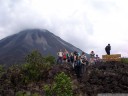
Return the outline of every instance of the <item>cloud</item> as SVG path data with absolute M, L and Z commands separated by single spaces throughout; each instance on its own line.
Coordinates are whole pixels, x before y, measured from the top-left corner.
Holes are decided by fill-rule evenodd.
M 0 3 L 0 39 L 25 29 L 32 28 L 39 28 L 46 29 L 61 37 L 63 39 L 69 42 L 83 50 L 88 53 L 92 50 L 93 50 L 98 54 L 100 55 L 105 54 L 104 48 L 109 42 L 112 46 L 112 54 L 119 53 L 123 54 L 123 56 L 127 56 L 126 52 L 128 47 L 126 46 L 128 41 L 127 37 L 128 33 L 127 34 L 128 29 L 127 26 L 128 21 L 127 17 L 128 17 L 127 7 L 128 1 L 126 0 L 1 0 Z M 126 47 L 121 47 L 124 46 Z

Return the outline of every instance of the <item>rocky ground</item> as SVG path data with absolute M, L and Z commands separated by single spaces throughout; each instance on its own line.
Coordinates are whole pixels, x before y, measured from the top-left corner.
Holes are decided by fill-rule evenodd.
M 101 63 L 85 67 L 87 68 L 85 73 L 82 76 L 82 78 L 77 78 L 75 73 L 74 70 L 70 64 L 56 65 L 55 65 L 50 69 L 47 71 L 45 75 L 43 80 L 39 82 L 31 82 L 30 84 L 24 85 L 17 83 L 19 81 L 14 79 L 9 78 L 10 74 L 13 74 L 15 78 L 15 76 L 19 76 L 18 73 L 21 73 L 17 70 L 15 73 L 9 72 L 7 73 L 9 74 L 4 74 L 0 79 L 0 96 L 15 96 L 15 92 L 19 90 L 21 91 L 36 92 L 40 94 L 42 96 L 44 96 L 43 86 L 46 84 L 50 84 L 53 82 L 54 76 L 60 72 L 64 72 L 69 76 L 70 76 L 72 81 L 72 85 L 74 96 L 95 96 L 99 93 L 128 93 L 128 64 L 123 63 L 119 62 L 115 62 L 117 63 Z M 20 80 L 20 77 L 19 78 Z

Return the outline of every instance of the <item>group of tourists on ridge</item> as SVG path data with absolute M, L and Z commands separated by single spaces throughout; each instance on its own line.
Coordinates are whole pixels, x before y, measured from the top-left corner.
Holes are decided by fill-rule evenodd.
M 80 77 L 83 72 L 84 74 L 86 66 L 90 64 L 94 64 L 98 62 L 99 62 L 100 59 L 97 54 L 96 57 L 94 51 L 91 51 L 90 56 L 88 59 L 85 53 L 86 52 L 82 52 L 80 55 L 80 53 L 76 51 L 70 53 L 65 49 L 63 52 L 60 48 L 60 50 L 57 54 L 58 56 L 57 60 L 57 64 L 59 64 L 70 63 L 72 66 L 74 70 L 75 68 L 75 71 L 77 75 L 77 77 Z
M 83 74 L 85 72 L 86 66 L 98 63 L 99 61 L 100 63 L 100 59 L 98 55 L 95 55 L 94 51 L 91 51 L 89 55 L 91 56 L 88 58 L 85 53 L 85 52 L 80 53 L 76 51 L 69 53 L 65 48 L 64 51 L 61 50 L 61 48 L 57 54 L 58 56 L 57 60 L 57 64 L 59 64 L 70 63 L 75 70 L 75 71 L 77 75 L 77 77 L 80 77 L 82 73 Z M 110 54 L 111 47 L 109 43 L 105 48 L 105 50 L 107 54 L 107 55 L 111 55 Z

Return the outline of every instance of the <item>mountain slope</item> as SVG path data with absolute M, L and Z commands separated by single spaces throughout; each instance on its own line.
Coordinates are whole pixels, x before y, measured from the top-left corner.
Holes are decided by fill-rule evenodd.
M 25 56 L 33 50 L 37 50 L 44 55 L 51 55 L 55 56 L 59 49 L 66 49 L 70 52 L 76 51 L 81 52 L 81 50 L 72 45 L 67 42 L 66 42 L 59 37 L 55 35 L 47 30 L 33 29 L 27 29 L 29 30 L 25 30 L 11 36 L 5 38 L 1 40 L 0 41 L 0 64 L 16 64 L 24 62 L 24 60 Z

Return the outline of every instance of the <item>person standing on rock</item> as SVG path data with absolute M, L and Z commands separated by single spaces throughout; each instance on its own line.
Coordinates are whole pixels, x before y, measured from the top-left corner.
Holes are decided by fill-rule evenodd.
M 70 59 L 71 64 L 74 69 L 74 56 L 73 52 L 71 52 Z
M 67 63 L 67 60 L 69 56 L 69 53 L 65 48 L 63 54 L 63 59 L 64 63 Z
M 80 61 L 81 57 L 82 56 L 77 56 L 75 64 L 76 66 L 75 67 L 75 71 L 78 79 L 82 78 L 81 77 L 81 59 Z
M 58 57 L 57 60 L 57 64 L 62 64 L 62 61 L 63 53 L 61 49 L 59 50 L 61 51 L 57 52 Z
M 84 51 L 83 53 L 82 51 L 81 60 L 81 67 L 82 75 L 85 71 L 85 68 L 87 60 L 87 58 Z
M 90 65 L 93 64 L 95 64 L 95 55 L 94 51 L 91 51 L 90 56 Z
M 95 62 L 97 65 L 100 61 L 100 58 L 97 54 L 95 58 Z
M 111 47 L 109 43 L 105 48 L 105 50 L 107 54 L 107 55 L 111 55 L 110 54 Z

